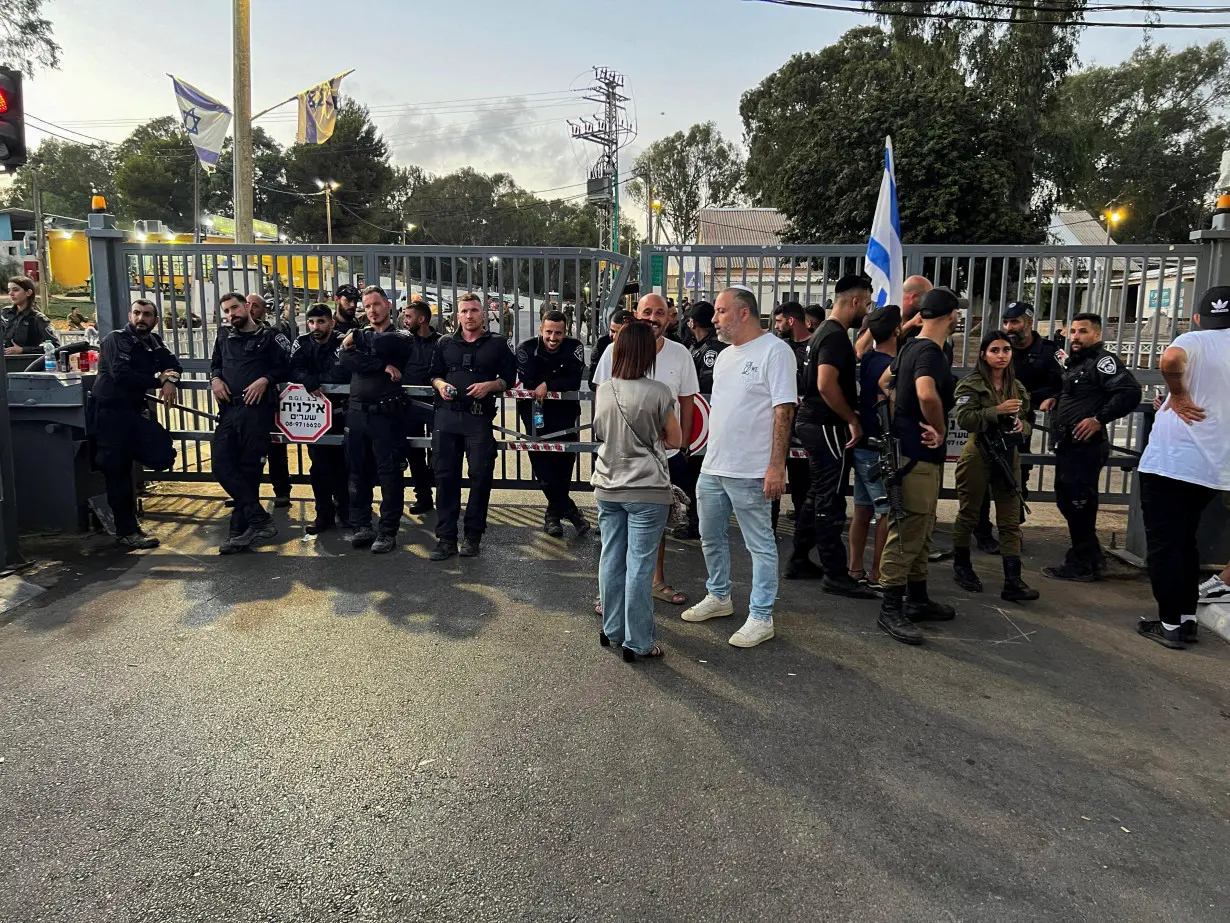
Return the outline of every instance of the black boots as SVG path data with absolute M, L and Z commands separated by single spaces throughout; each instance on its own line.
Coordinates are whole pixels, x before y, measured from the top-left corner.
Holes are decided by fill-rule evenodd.
M 953 607 L 931 600 L 928 594 L 926 581 L 908 582 L 907 589 L 907 596 L 902 609 L 903 615 L 912 622 L 931 621 L 948 621 L 954 619 L 956 613 Z
M 572 512 L 565 517 L 569 520 L 574 527 L 576 532 L 576 537 L 580 538 L 590 531 L 591 527 L 580 508 L 574 508 Z
M 956 583 L 964 589 L 973 592 L 982 592 L 983 585 L 972 566 L 970 547 L 954 548 L 954 578 Z M 1007 566 L 1007 559 L 1005 559 L 1005 569 Z M 1018 575 L 1019 573 L 1019 560 L 1018 562 Z
M 1001 598 L 1007 601 L 1030 601 L 1039 599 L 1039 592 L 1026 584 L 1021 577 L 1021 562 L 1019 557 L 1004 556 L 1003 560 L 1004 584 L 1001 594 Z
M 905 587 L 886 587 L 883 592 L 880 612 L 877 622 L 878 627 L 900 642 L 913 645 L 918 645 L 924 643 L 924 634 L 903 613 Z

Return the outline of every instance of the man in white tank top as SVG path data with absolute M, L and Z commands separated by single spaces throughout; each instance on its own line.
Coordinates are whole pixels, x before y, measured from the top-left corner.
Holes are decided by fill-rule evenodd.
M 1165 351 L 1160 366 L 1170 395 L 1157 416 L 1139 468 L 1140 498 L 1148 546 L 1147 565 L 1159 616 L 1157 620 L 1142 620 L 1137 628 L 1141 634 L 1171 649 L 1182 649 L 1198 640 L 1196 615 L 1199 581 L 1199 566 L 1196 536 L 1203 510 L 1222 491 L 1230 490 L 1230 285 L 1210 288 L 1201 298 L 1193 320 L 1193 330 L 1177 338 Z

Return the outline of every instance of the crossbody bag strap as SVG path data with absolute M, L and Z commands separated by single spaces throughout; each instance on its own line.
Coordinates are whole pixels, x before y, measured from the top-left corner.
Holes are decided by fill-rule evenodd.
M 662 465 L 667 477 L 668 482 L 670 481 L 669 466 L 664 455 L 655 444 L 648 441 L 632 426 L 625 413 L 618 395 L 618 391 L 614 383 L 615 379 L 611 379 L 611 390 L 618 411 L 625 424 L 640 444 L 648 450 Z

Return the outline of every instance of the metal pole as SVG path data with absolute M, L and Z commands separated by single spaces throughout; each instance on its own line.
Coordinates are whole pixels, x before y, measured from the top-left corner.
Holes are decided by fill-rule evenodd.
M 324 190 L 326 208 L 327 230 L 327 241 L 329 245 L 333 245 L 333 236 L 331 212 L 331 189 L 327 185 Z
M 39 278 L 39 284 L 36 289 L 43 313 L 49 313 L 49 289 L 50 279 L 46 255 L 46 240 L 40 188 L 37 168 L 32 177 L 32 194 L 34 202 L 36 243 L 36 256 Z
M 250 0 L 234 0 L 233 15 L 234 147 L 234 195 L 235 243 L 248 244 L 253 243 L 253 202 L 254 174 L 251 117 L 250 25 Z
M 646 173 L 646 195 L 647 221 L 646 240 L 651 243 L 653 242 L 653 204 L 654 198 L 651 174 Z
M 200 235 L 201 218 L 200 217 L 200 160 L 194 158 L 194 243 L 198 244 L 201 242 Z

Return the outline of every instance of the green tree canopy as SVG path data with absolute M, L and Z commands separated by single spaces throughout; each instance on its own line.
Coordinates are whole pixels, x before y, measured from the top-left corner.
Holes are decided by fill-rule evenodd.
M 1230 92 L 1230 60 L 1225 42 L 1215 41 L 1205 46 L 1194 46 L 1174 52 L 1165 46 L 1142 45 L 1120 66 L 1097 68 L 1069 76 L 1063 83 L 1045 147 L 1048 171 L 1063 205 L 1086 209 L 1098 217 L 1110 203 L 1121 206 L 1125 218 L 1114 230 L 1119 242 L 1187 242 L 1190 230 L 1206 225 L 1222 151 L 1230 140 L 1225 100 Z
M 882 173 L 884 136 L 893 135 L 903 239 L 933 243 L 1022 243 L 1042 240 L 1050 204 L 1037 198 L 1024 210 L 1012 201 L 1015 176 L 1011 154 L 1013 140 L 980 92 L 968 84 L 950 49 L 919 37 L 896 38 L 873 26 L 848 31 L 837 43 L 817 53 L 798 54 L 743 97 L 740 108 L 749 144 L 746 185 L 759 204 L 778 207 L 790 220 L 789 236 L 797 241 L 864 242 L 868 236 Z
M 106 145 L 85 145 L 48 137 L 31 152 L 27 166 L 17 172 L 5 198 L 5 206 L 34 209 L 32 186 L 36 174 L 41 188 L 43 208 L 46 213 L 84 219 L 90 210 L 92 194 L 103 194 L 112 208 L 117 204 L 115 180 L 115 157 L 113 149 Z
M 176 231 L 191 230 L 193 221 L 193 164 L 196 154 L 178 119 L 171 115 L 149 121 L 138 127 L 120 146 L 115 181 L 119 195 L 118 214 L 129 220 L 159 220 Z
M 57 69 L 60 63 L 61 47 L 54 41 L 52 23 L 42 15 L 43 0 L 0 0 L 0 60 L 3 64 L 22 71 L 27 75 L 41 67 Z

